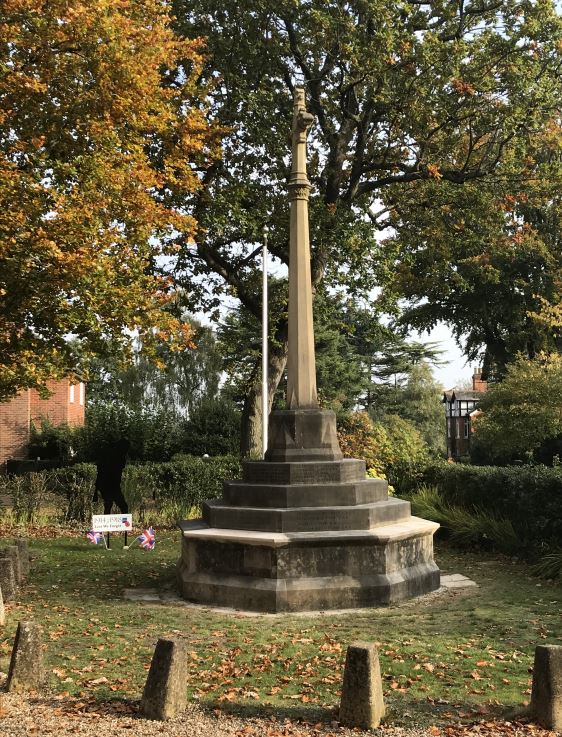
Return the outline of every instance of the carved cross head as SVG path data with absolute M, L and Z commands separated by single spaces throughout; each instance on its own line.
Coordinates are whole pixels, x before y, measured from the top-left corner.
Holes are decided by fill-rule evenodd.
M 306 132 L 311 125 L 314 119 L 314 116 L 306 110 L 304 98 L 304 89 L 300 88 L 295 89 L 295 94 L 294 103 L 295 101 L 293 124 L 293 132 L 297 137 L 298 142 L 303 142 L 306 136 Z

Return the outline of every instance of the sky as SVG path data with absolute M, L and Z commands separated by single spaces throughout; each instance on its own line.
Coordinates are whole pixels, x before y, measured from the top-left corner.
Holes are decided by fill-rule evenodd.
M 439 366 L 433 367 L 433 372 L 436 379 L 442 384 L 444 389 L 450 389 L 457 385 L 465 382 L 471 378 L 476 364 L 468 363 L 454 339 L 448 326 L 444 324 L 440 323 L 429 333 L 413 334 L 412 338 L 426 342 L 435 342 L 440 344 L 440 349 L 444 352 L 442 357 L 443 365 Z

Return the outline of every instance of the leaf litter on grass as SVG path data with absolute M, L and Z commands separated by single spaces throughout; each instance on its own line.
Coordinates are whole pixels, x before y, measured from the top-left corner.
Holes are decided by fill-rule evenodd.
M 135 603 L 122 599 L 122 589 L 142 585 L 152 575 L 156 586 L 170 586 L 180 545 L 171 534 L 163 534 L 155 552 L 92 549 L 85 541 L 68 538 L 32 540 L 32 549 L 37 555 L 32 585 L 22 589 L 19 602 L 8 609 L 9 623 L 23 617 L 40 619 L 45 630 L 51 685 L 55 691 L 98 700 L 139 699 L 157 638 L 173 634 L 188 639 L 188 689 L 189 697 L 217 707 L 250 706 L 255 708 L 332 710 L 337 706 L 346 646 L 351 640 L 369 640 L 378 644 L 386 699 L 393 719 L 427 723 L 457 719 L 473 720 L 482 707 L 495 714 L 505 706 L 521 706 L 528 700 L 529 668 L 537 638 L 560 642 L 562 627 L 558 616 L 562 585 L 544 583 L 539 597 L 525 566 L 496 558 L 492 568 L 473 555 L 440 549 L 448 571 L 469 572 L 481 584 L 468 595 L 433 596 L 389 608 L 338 615 L 261 617 L 229 615 L 198 608 Z M 11 641 L 0 638 L 0 670 L 6 670 Z

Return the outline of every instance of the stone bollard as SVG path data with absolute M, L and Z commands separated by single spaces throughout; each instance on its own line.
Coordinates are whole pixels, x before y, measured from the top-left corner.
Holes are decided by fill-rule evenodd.
M 21 569 L 19 550 L 16 545 L 8 545 L 4 550 L 3 555 L 7 556 L 11 558 L 13 563 L 13 567 L 16 584 L 18 587 L 22 580 L 22 567 Z
M 533 716 L 540 725 L 550 730 L 562 732 L 562 645 L 540 645 L 536 647 L 534 660 L 531 705 L 531 711 Z
M 27 577 L 29 575 L 30 567 L 30 557 L 28 540 L 25 538 L 18 538 L 16 541 L 16 545 L 18 549 L 19 553 L 19 557 L 21 569 L 23 577 Z
M 0 553 L 0 587 L 3 593 L 4 601 L 11 601 L 16 598 L 17 587 L 12 558 Z
M 34 622 L 20 622 L 18 625 L 10 663 L 7 684 L 7 691 L 19 693 L 30 690 L 38 690 L 43 685 L 45 678 L 43 663 L 42 640 L 42 628 Z
M 172 718 L 187 708 L 187 650 L 185 642 L 178 640 L 158 639 L 141 701 L 141 711 L 147 718 L 155 720 L 164 720 Z
M 347 650 L 340 707 L 339 720 L 342 725 L 350 727 L 358 727 L 364 729 L 369 729 L 378 727 L 385 713 L 378 650 L 374 644 L 363 642 L 354 642 L 349 645 Z
M 2 591 L 2 589 L 0 586 L 0 626 L 3 626 L 5 623 L 5 610 Z

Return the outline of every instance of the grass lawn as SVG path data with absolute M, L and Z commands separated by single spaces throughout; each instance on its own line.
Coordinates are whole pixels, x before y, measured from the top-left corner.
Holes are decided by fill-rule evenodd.
M 457 552 L 440 544 L 435 557 L 443 572 L 466 574 L 481 587 L 426 597 L 388 608 L 347 614 L 252 616 L 219 613 L 180 605 L 140 604 L 122 599 L 124 587 L 172 587 L 179 550 L 179 532 L 158 533 L 155 551 L 144 551 L 134 543 L 130 550 L 121 550 L 114 535 L 114 551 L 89 544 L 84 536 L 32 539 L 31 548 L 37 558 L 17 603 L 7 607 L 7 625 L 0 629 L 0 670 L 6 673 L 17 621 L 33 619 L 44 627 L 48 673 L 52 690 L 88 698 L 139 699 L 157 637 L 174 635 L 187 638 L 189 645 L 189 695 L 206 704 L 248 713 L 273 711 L 297 718 L 329 719 L 338 702 L 346 644 L 355 639 L 368 640 L 379 644 L 389 719 L 395 723 L 435 724 L 505 714 L 524 706 L 530 697 L 530 670 L 536 643 L 562 644 L 562 584 L 533 579 L 525 565 L 501 558 Z

